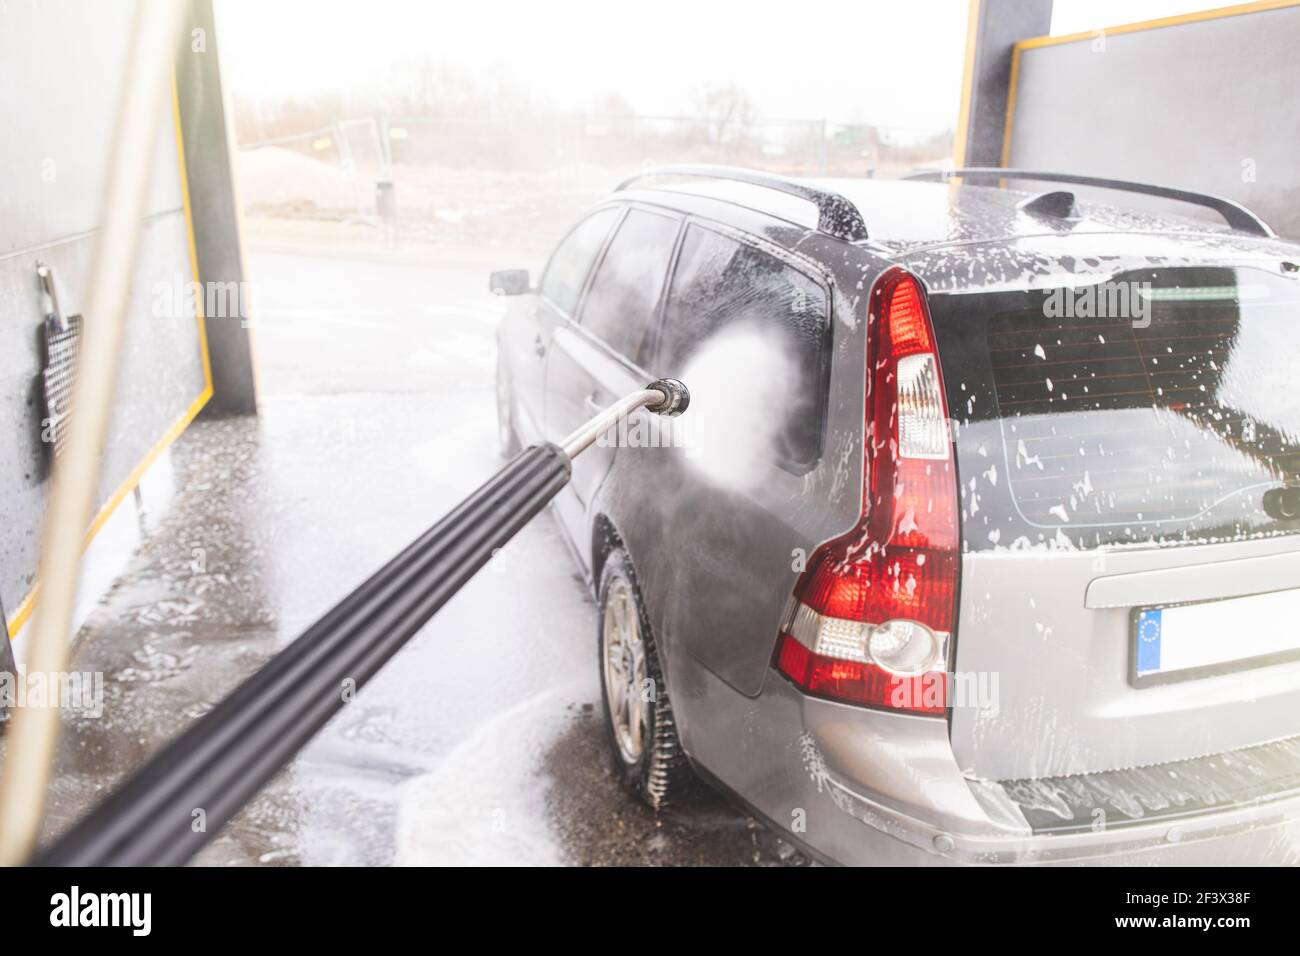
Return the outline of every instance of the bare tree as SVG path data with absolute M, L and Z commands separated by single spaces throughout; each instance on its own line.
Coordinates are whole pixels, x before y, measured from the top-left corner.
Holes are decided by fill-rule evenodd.
M 753 105 L 748 95 L 733 83 L 705 88 L 697 99 L 698 108 L 707 125 L 710 142 L 721 144 L 733 142 L 741 136 L 753 115 Z

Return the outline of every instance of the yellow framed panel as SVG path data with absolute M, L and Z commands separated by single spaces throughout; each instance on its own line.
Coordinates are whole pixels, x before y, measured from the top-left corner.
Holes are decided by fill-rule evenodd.
M 87 548 L 118 507 L 136 488 L 147 470 L 170 445 L 179 437 L 211 398 L 213 386 L 199 274 L 192 213 L 185 160 L 182 129 L 176 84 L 174 75 L 171 86 L 171 107 L 177 152 L 177 158 L 191 274 L 194 283 L 196 316 L 204 382 L 202 391 L 179 417 L 171 425 L 99 509 L 86 532 L 83 548 Z M 40 586 L 38 581 L 18 604 L 7 623 L 8 634 L 11 639 L 16 636 L 31 615 L 39 595 Z

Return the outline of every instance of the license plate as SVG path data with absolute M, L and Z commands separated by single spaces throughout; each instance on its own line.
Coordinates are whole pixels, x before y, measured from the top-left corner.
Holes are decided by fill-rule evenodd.
M 1140 685 L 1197 677 L 1300 658 L 1300 588 L 1250 596 L 1176 606 L 1136 609 L 1133 616 L 1131 677 Z

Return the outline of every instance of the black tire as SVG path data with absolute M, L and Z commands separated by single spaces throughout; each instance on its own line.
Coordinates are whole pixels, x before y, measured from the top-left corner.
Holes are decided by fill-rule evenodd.
M 699 783 L 680 744 L 663 671 L 629 557 L 622 549 L 614 549 L 603 565 L 598 596 L 597 650 L 602 692 L 602 712 L 616 772 L 638 797 L 655 810 L 689 801 L 698 792 Z M 636 721 L 630 712 L 625 723 L 639 725 L 640 752 L 629 752 L 629 740 L 615 724 L 614 708 L 610 707 L 612 670 L 607 666 L 606 645 L 619 614 L 626 621 L 635 621 L 642 650 L 643 670 L 627 666 L 622 673 L 635 672 L 633 683 L 644 690 L 630 702 L 641 719 Z M 632 642 L 610 640 L 613 645 L 630 646 Z M 624 694 L 628 685 L 620 682 Z M 610 602 L 618 602 L 621 612 Z
M 503 459 L 511 460 L 519 454 L 521 448 L 513 422 L 510 384 L 506 376 L 503 362 L 498 357 L 495 385 L 498 425 L 498 436 L 499 450 Z

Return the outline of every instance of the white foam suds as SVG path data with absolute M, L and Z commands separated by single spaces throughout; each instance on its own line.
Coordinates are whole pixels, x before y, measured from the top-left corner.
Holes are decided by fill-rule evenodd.
M 539 764 L 552 743 L 562 732 L 570 702 L 589 699 L 589 681 L 568 686 L 544 691 L 493 717 L 452 750 L 434 771 L 404 783 L 399 794 L 396 843 L 398 865 L 561 865 L 563 857 L 548 821 L 546 794 L 549 783 Z

